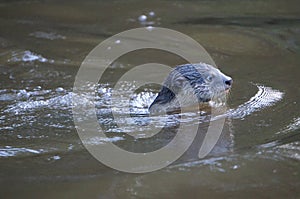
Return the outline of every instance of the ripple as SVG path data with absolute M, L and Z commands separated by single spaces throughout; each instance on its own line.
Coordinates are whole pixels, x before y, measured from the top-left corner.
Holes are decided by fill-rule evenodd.
M 8 62 L 31 62 L 35 61 L 44 62 L 42 63 L 47 62 L 52 63 L 55 61 L 51 59 L 48 59 L 44 57 L 43 56 L 36 53 L 32 52 L 28 50 L 24 50 L 26 51 L 16 51 L 12 52 L 12 56 L 9 60 L 8 58 Z
M 258 92 L 249 100 L 236 108 L 237 109 L 231 109 L 225 114 L 228 116 L 235 119 L 241 119 L 249 115 L 254 112 L 258 111 L 262 109 L 273 105 L 277 102 L 281 100 L 283 97 L 284 93 L 274 89 L 270 87 L 268 87 L 261 85 L 256 85 L 258 89 Z
M 45 32 L 38 31 L 36 32 L 30 33 L 29 36 L 32 36 L 38 38 L 53 40 L 60 39 L 66 39 L 66 37 L 59 34 L 58 34 L 51 32 L 49 33 Z
M 32 154 L 39 154 L 45 151 L 42 149 L 35 150 L 33 149 L 25 148 L 21 148 L 9 146 L 5 146 L 4 148 L 0 148 L 0 157 L 10 157 L 19 155 L 23 154 L 21 155 Z
M 277 149 L 279 149 L 281 155 L 285 156 L 286 157 L 298 160 L 300 160 L 300 142 L 298 141 L 296 141 L 294 142 L 282 145 L 277 147 Z
M 0 99 L 7 100 L 10 104 L 6 106 L 3 110 L 4 115 L 0 118 L 1 129 L 7 131 L 13 131 L 17 128 L 20 129 L 29 125 L 38 128 L 42 126 L 58 130 L 72 129 L 73 119 L 71 109 L 75 106 L 80 106 L 84 113 L 81 114 L 79 119 L 83 121 L 87 121 L 93 117 L 95 107 L 99 123 L 105 127 L 105 132 L 110 133 L 134 133 L 139 138 L 147 138 L 153 130 L 168 127 L 175 127 L 181 123 L 188 125 L 192 125 L 201 123 L 205 123 L 210 121 L 209 113 L 205 112 L 193 113 L 183 113 L 171 115 L 159 115 L 149 117 L 148 107 L 156 96 L 156 92 L 146 91 L 135 93 L 128 88 L 136 89 L 129 83 L 122 87 L 116 92 L 107 85 L 97 85 L 96 94 L 96 98 L 94 91 L 95 85 L 87 85 L 87 88 L 82 88 L 86 91 L 78 94 L 68 91 L 61 87 L 51 90 L 43 90 L 40 86 L 38 89 L 28 90 L 24 89 L 18 90 L 1 90 Z M 256 85 L 259 91 L 250 99 L 235 109 L 230 109 L 226 114 L 217 116 L 215 119 L 219 117 L 230 117 L 236 119 L 241 119 L 249 115 L 254 112 L 273 105 L 282 99 L 283 93 L 270 87 L 260 85 Z M 119 137 L 106 139 L 102 138 L 91 140 L 91 143 L 98 144 L 106 142 L 114 142 L 125 138 Z M 26 148 L 14 149 L 9 148 L 1 152 L 5 154 L 17 155 L 21 151 L 29 152 Z M 300 119 L 298 118 L 283 131 L 290 131 L 299 127 L 299 123 Z M 26 135 L 18 133 L 18 138 L 27 138 Z M 52 135 L 48 135 L 42 138 L 50 139 Z M 39 134 L 31 136 L 42 136 Z M 9 118 L 15 118 L 13 121 Z M 28 139 L 34 138 L 29 136 Z M 115 102 L 112 105 L 111 101 Z
M 28 97 L 33 97 L 44 96 L 52 92 L 50 91 L 52 90 L 36 90 L 30 91 L 25 89 L 17 90 L 13 89 L 9 90 L 7 89 L 3 89 L 5 90 L 0 90 L 0 101 L 5 101 L 7 102 L 17 100 L 26 100 L 30 98 Z
M 90 145 L 95 145 L 104 144 L 108 142 L 116 142 L 121 140 L 125 140 L 124 139 L 123 137 L 119 137 L 117 136 L 112 138 L 104 137 L 93 137 L 87 140 L 87 142 L 86 140 L 84 144 L 87 145 L 85 144 Z
M 287 133 L 295 131 L 299 129 L 300 127 L 300 117 L 298 118 L 294 118 L 293 121 L 282 130 L 276 133 L 276 134 Z
M 72 108 L 72 98 L 74 94 L 70 92 L 63 95 L 57 96 L 53 96 L 52 98 L 44 100 L 39 100 L 35 99 L 24 101 L 17 102 L 16 104 L 12 105 L 3 112 L 9 113 L 9 112 L 13 113 L 17 114 L 15 115 L 21 114 L 29 110 L 34 111 L 38 109 L 45 108 L 63 110 Z M 75 96 L 74 98 L 75 100 L 73 105 L 76 106 L 87 106 L 91 104 L 91 101 L 85 97 L 81 96 Z M 45 94 L 50 93 L 45 91 L 46 92 L 40 92 Z M 27 92 L 30 93 L 32 92 Z

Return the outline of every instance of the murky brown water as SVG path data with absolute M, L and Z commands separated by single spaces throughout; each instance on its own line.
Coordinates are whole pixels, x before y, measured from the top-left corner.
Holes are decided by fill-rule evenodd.
M 299 1 L 136 1 L 125 1 L 5 1 L 0 4 L 0 111 L 0 194 L 1 198 L 142 198 L 300 198 L 300 107 L 299 103 L 300 25 Z M 211 55 L 221 70 L 234 78 L 234 85 L 228 103 L 229 108 L 234 109 L 249 100 L 257 91 L 255 84 L 263 85 L 284 93 L 283 98 L 274 104 L 252 112 L 248 116 L 233 118 L 229 123 L 234 142 L 229 151 L 197 161 L 181 162 L 155 172 L 143 174 L 127 174 L 106 167 L 93 158 L 82 145 L 74 127 L 71 108 L 70 94 L 78 68 L 85 57 L 95 46 L 108 37 L 125 30 L 147 25 L 158 26 L 174 29 L 190 36 L 202 44 Z M 182 59 L 160 52 L 154 52 L 150 50 L 120 58 L 111 71 L 106 84 L 99 84 L 102 100 L 110 92 L 110 80 L 117 77 L 131 67 L 141 63 L 155 62 L 168 64 L 172 66 L 182 63 Z M 114 142 L 130 149 L 130 143 L 117 133 L 117 129 L 113 129 Z M 147 24 L 139 22 L 138 17 L 153 11 L 155 16 L 148 16 Z M 139 131 L 130 127 L 129 131 Z M 156 91 L 154 87 L 149 90 Z

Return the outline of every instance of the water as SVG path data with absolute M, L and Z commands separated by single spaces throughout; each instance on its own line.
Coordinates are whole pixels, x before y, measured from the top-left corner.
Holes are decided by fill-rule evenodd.
M 0 3 L 0 80 L 0 168 L 1 198 L 10 198 L 56 197 L 65 198 L 167 198 L 225 198 L 270 198 L 299 198 L 300 161 L 299 68 L 300 15 L 298 1 L 150 1 L 132 1 L 123 1 L 17 1 Z M 230 140 L 229 148 L 201 160 L 187 161 L 183 160 L 159 171 L 139 175 L 123 173 L 109 168 L 100 163 L 89 154 L 82 144 L 75 129 L 72 116 L 71 103 L 73 82 L 78 69 L 85 57 L 95 46 L 108 37 L 125 30 L 138 27 L 151 27 L 160 26 L 180 31 L 190 36 L 203 45 L 212 56 L 219 68 L 234 79 L 234 84 L 228 101 L 227 124 Z M 139 144 L 135 140 L 128 137 L 126 133 L 134 132 L 142 138 L 147 137 L 142 130 L 133 125 L 147 123 L 145 106 L 154 98 L 158 88 L 152 85 L 133 100 L 134 119 L 126 118 L 118 121 L 128 126 L 123 130 L 114 126 L 109 116 L 110 105 L 108 100 L 112 91 L 111 83 L 126 71 L 137 64 L 153 62 L 164 63 L 172 66 L 184 63 L 182 59 L 164 52 L 148 50 L 133 53 L 118 59 L 101 83 L 97 85 L 98 95 L 96 102 L 99 122 L 107 126 L 110 137 L 92 140 L 91 145 L 111 142 L 129 150 L 149 150 L 161 147 L 162 143 L 168 142 L 174 135 L 170 132 Z M 157 117 L 153 121 L 158 128 L 166 123 L 171 127 L 176 126 L 176 118 Z M 200 119 L 194 115 L 186 115 L 184 122 L 195 124 L 206 119 L 207 114 L 203 112 Z M 121 101 L 114 109 L 122 116 L 123 105 Z M 124 82 L 124 95 L 132 85 L 130 82 Z M 80 98 L 76 103 L 88 106 L 89 102 Z

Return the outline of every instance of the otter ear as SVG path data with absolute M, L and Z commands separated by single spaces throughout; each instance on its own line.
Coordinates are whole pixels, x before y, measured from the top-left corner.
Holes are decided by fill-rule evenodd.
M 177 88 L 183 88 L 184 82 L 188 80 L 183 76 L 179 76 L 178 79 L 177 77 L 174 83 Z

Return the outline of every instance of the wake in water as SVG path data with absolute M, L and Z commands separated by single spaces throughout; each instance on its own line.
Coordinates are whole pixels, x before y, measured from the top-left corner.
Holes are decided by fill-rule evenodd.
M 96 97 L 92 96 L 88 93 L 81 96 L 76 95 L 61 88 L 53 90 L 44 90 L 41 88 L 32 91 L 20 90 L 2 90 L 0 93 L 0 101 L 6 103 L 6 106 L 2 107 L 2 115 L 0 118 L 0 130 L 7 132 L 14 132 L 19 135 L 9 134 L 12 136 L 31 139 L 40 137 L 44 139 L 48 139 L 48 137 L 55 136 L 49 134 L 45 135 L 41 130 L 32 135 L 28 135 L 22 134 L 24 128 L 28 128 L 28 126 L 40 124 L 44 128 L 56 128 L 67 131 L 74 128 L 72 125 L 73 121 L 71 110 L 73 106 L 81 106 L 86 107 L 88 119 L 91 106 L 93 99 L 97 114 L 99 123 L 107 126 L 106 132 L 125 133 L 137 132 L 141 138 L 149 137 L 144 131 L 152 127 L 177 126 L 179 118 L 171 115 L 161 116 L 148 117 L 148 107 L 156 97 L 155 93 L 151 91 L 144 91 L 140 93 L 131 95 L 131 99 L 125 100 L 120 100 L 122 95 L 130 96 L 128 88 L 134 88 L 129 82 L 123 89 L 114 94 L 115 91 L 107 85 L 99 85 Z M 185 113 L 181 113 L 182 117 L 180 121 L 187 124 L 197 124 L 200 122 L 209 122 L 209 119 L 217 119 L 227 117 L 235 119 L 241 119 L 253 113 L 273 105 L 282 99 L 283 93 L 270 87 L 260 85 L 256 85 L 259 91 L 248 101 L 233 109 L 229 109 L 225 114 L 210 118 L 208 114 L 204 111 L 200 111 L 200 119 L 199 114 Z M 5 156 L 14 156 L 22 151 L 25 153 L 35 153 L 30 148 L 0 148 L 1 154 Z M 120 140 L 94 140 L 92 144 L 100 144 L 107 141 L 112 142 Z M 114 118 L 109 115 L 113 112 L 119 117 Z M 112 98 L 116 98 L 116 104 L 111 103 Z M 42 151 L 36 150 L 38 153 L 48 151 L 48 148 Z M 114 123 L 117 123 L 123 127 L 121 129 Z M 15 118 L 11 122 L 11 118 Z M 148 125 L 150 121 L 151 125 Z M 86 120 L 86 118 L 81 119 Z
M 258 111 L 266 107 L 274 105 L 276 102 L 280 101 L 283 97 L 284 93 L 281 92 L 277 90 L 275 90 L 270 87 L 266 87 L 262 85 L 256 85 L 258 89 L 258 91 L 250 100 L 239 106 L 235 109 L 232 109 L 228 111 L 227 115 L 232 118 L 243 118 L 247 116 L 256 111 Z
M 274 105 L 276 102 L 280 101 L 283 97 L 284 93 L 277 90 L 270 88 L 272 87 L 268 87 L 261 85 L 256 85 L 258 89 L 258 92 L 251 98 L 246 102 L 238 106 L 238 107 L 234 109 L 230 109 L 224 114 L 216 117 L 212 119 L 218 119 L 222 117 L 229 117 L 235 119 L 242 119 L 247 116 L 254 112 L 261 110 L 264 108 Z
M 29 110 L 33 111 L 37 111 L 42 108 L 62 110 L 70 109 L 74 106 L 89 106 L 93 100 L 90 95 L 84 96 L 74 96 L 73 93 L 64 91 L 64 92 L 51 91 L 47 90 L 48 91 L 30 92 L 25 93 L 31 96 L 31 100 L 26 100 L 26 99 L 10 105 L 2 112 L 6 113 L 21 114 Z M 144 116 L 148 114 L 148 107 L 156 96 L 153 92 L 141 92 L 130 99 L 130 109 L 128 106 L 128 101 L 115 100 L 116 104 L 111 104 L 111 99 L 112 89 L 108 89 L 106 84 L 103 89 L 98 89 L 99 94 L 95 99 L 95 105 L 98 113 L 101 113 L 101 110 L 111 109 L 120 114 L 131 116 Z M 262 109 L 273 105 L 283 98 L 284 93 L 266 86 L 260 85 L 256 85 L 258 89 L 258 92 L 246 102 L 233 109 L 229 109 L 225 114 L 216 116 L 213 120 L 225 117 L 229 117 L 235 119 L 241 119 L 253 113 Z M 118 91 L 118 95 L 114 95 L 115 99 L 123 95 L 128 95 L 128 91 L 126 88 L 122 91 Z M 2 93 L 2 96 L 0 93 L 0 99 L 4 100 L 7 99 L 8 93 Z M 17 100 L 21 92 L 14 91 L 16 97 L 9 97 Z M 53 97 L 47 96 L 48 99 L 44 99 L 44 95 L 49 95 L 49 93 L 53 95 Z M 132 88 L 132 84 L 126 85 Z M 24 90 L 21 90 L 24 96 Z M 73 98 L 73 105 L 72 102 L 72 96 Z M 8 94 L 12 96 L 14 94 Z M 36 100 L 34 98 L 36 94 Z

